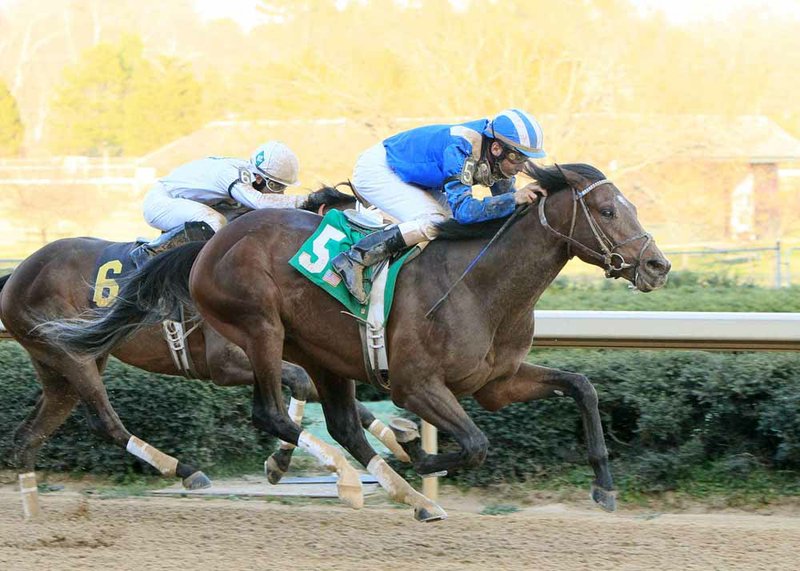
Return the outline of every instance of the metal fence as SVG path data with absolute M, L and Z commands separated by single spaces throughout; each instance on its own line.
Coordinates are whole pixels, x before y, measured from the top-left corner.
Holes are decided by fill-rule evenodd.
M 788 287 L 792 285 L 792 265 L 796 268 L 795 283 L 800 279 L 800 247 L 787 247 L 777 241 L 774 245 L 736 248 L 711 248 L 676 250 L 665 248 L 664 252 L 673 263 L 673 270 L 686 270 L 704 274 L 711 274 L 730 277 L 740 281 L 768 287 Z

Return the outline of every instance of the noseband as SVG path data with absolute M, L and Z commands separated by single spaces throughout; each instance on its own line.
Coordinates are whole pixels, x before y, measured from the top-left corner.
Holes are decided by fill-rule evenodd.
M 573 212 L 569 235 L 563 234 L 549 225 L 545 212 L 546 197 L 541 197 L 538 210 L 541 224 L 550 231 L 567 242 L 568 246 L 567 252 L 569 259 L 574 255 L 570 252 L 572 245 L 591 256 L 602 261 L 606 277 L 615 277 L 613 272 L 620 272 L 628 268 L 634 268 L 634 282 L 637 275 L 642 255 L 652 241 L 652 236 L 646 232 L 630 238 L 616 244 L 604 233 L 600 225 L 589 211 L 584 198 L 594 189 L 604 184 L 613 184 L 607 178 L 592 183 L 579 192 L 567 180 L 573 195 Z M 590 228 L 600 246 L 601 252 L 590 248 L 572 237 L 574 232 L 577 216 L 577 207 L 579 203 Z M 622 255 L 615 251 L 622 246 L 645 237 L 644 243 L 634 263 L 628 263 Z

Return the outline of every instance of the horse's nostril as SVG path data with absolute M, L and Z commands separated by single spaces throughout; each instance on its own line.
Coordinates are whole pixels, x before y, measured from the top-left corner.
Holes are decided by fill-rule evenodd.
M 646 266 L 649 271 L 655 274 L 665 274 L 669 272 L 671 265 L 668 260 L 664 259 L 653 258 L 646 261 Z

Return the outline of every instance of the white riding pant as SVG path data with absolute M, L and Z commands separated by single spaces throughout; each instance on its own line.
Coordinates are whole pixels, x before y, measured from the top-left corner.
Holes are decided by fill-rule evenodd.
M 163 231 L 168 231 L 189 221 L 205 222 L 216 232 L 227 223 L 225 217 L 208 206 L 192 200 L 172 197 L 165 186 L 161 183 L 156 183 L 147 193 L 144 200 L 143 211 L 145 220 L 152 226 Z
M 437 235 L 435 224 L 452 216 L 444 192 L 436 191 L 427 191 L 401 180 L 388 165 L 384 145 L 380 143 L 369 148 L 360 155 L 354 168 L 352 181 L 358 193 L 373 205 L 399 222 L 398 226 L 407 245 L 411 246 L 420 242 L 434 239 Z

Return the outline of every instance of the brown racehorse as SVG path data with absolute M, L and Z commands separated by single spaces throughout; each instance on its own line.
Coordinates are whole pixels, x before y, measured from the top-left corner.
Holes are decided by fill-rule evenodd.
M 159 325 L 142 330 L 124 344 L 89 361 L 66 354 L 46 338 L 31 332 L 39 315 L 63 318 L 78 316 L 87 311 L 96 258 L 111 242 L 93 238 L 75 238 L 56 241 L 42 248 L 23 261 L 11 275 L 0 279 L 0 318 L 14 338 L 27 350 L 43 388 L 35 407 L 15 432 L 13 450 L 14 461 L 21 473 L 33 473 L 35 466 L 36 454 L 43 443 L 65 420 L 79 401 L 86 403 L 93 418 L 92 427 L 110 437 L 112 441 L 155 466 L 166 476 L 180 476 L 186 489 L 196 489 L 209 486 L 211 481 L 192 465 L 168 456 L 128 432 L 110 404 L 102 379 L 109 353 L 128 364 L 151 372 L 170 375 L 183 375 L 174 363 Z M 245 352 L 218 334 L 205 322 L 186 338 L 197 377 L 222 386 L 251 385 L 255 379 Z M 302 402 L 317 399 L 316 391 L 307 374 L 300 367 L 284 362 L 282 366 L 282 382 L 292 394 L 291 412 L 298 422 L 302 415 Z M 319 213 L 327 207 L 353 207 L 354 198 L 329 187 L 311 194 L 304 207 Z M 407 459 L 404 451 L 397 445 L 393 435 L 364 406 L 359 407 L 362 423 L 402 458 Z M 285 444 L 267 460 L 269 481 L 276 483 L 288 468 L 294 446 Z M 229 210 L 232 219 L 242 214 L 242 210 Z M 263 404 L 255 397 L 253 405 L 256 410 Z
M 516 217 L 476 265 L 471 263 L 503 221 L 465 226 L 445 221 L 438 239 L 401 271 L 387 333 L 392 401 L 453 436 L 462 449 L 454 453 L 428 454 L 423 451 L 413 422 L 392 425 L 420 475 L 479 465 L 487 453 L 488 441 L 457 401 L 470 394 L 488 410 L 497 410 L 511 403 L 566 396 L 575 400 L 583 417 L 590 464 L 594 471 L 591 495 L 604 509 L 615 509 L 615 495 L 594 387 L 585 376 L 525 363 L 533 338 L 533 309 L 537 300 L 572 256 L 604 269 L 607 277 L 626 279 L 644 293 L 664 285 L 671 265 L 638 222 L 636 209 L 600 171 L 588 165 L 576 164 L 542 169 L 529 164 L 527 171 L 550 195 Z M 251 212 L 223 229 L 204 247 L 191 244 L 157 257 L 119 293 L 129 303 L 117 303 L 103 319 L 80 323 L 49 323 L 42 330 L 57 336 L 67 349 L 104 351 L 145 327 L 181 301 L 192 301 L 210 325 L 245 351 L 251 362 L 264 406 L 253 423 L 268 432 L 306 449 L 339 474 L 339 497 L 356 507 L 362 504 L 359 480 L 340 452 L 309 435 L 286 414 L 280 389 L 282 356 L 306 369 L 316 384 L 330 434 L 379 480 L 393 499 L 414 506 L 416 519 L 433 520 L 445 517 L 443 509 L 411 488 L 369 445 L 360 427 L 353 386 L 347 379 L 367 379 L 356 322 L 333 299 L 286 263 L 319 225 L 319 218 L 301 211 Z M 430 311 L 469 266 L 470 270 L 435 313 Z M 314 254 L 327 256 L 322 248 Z

